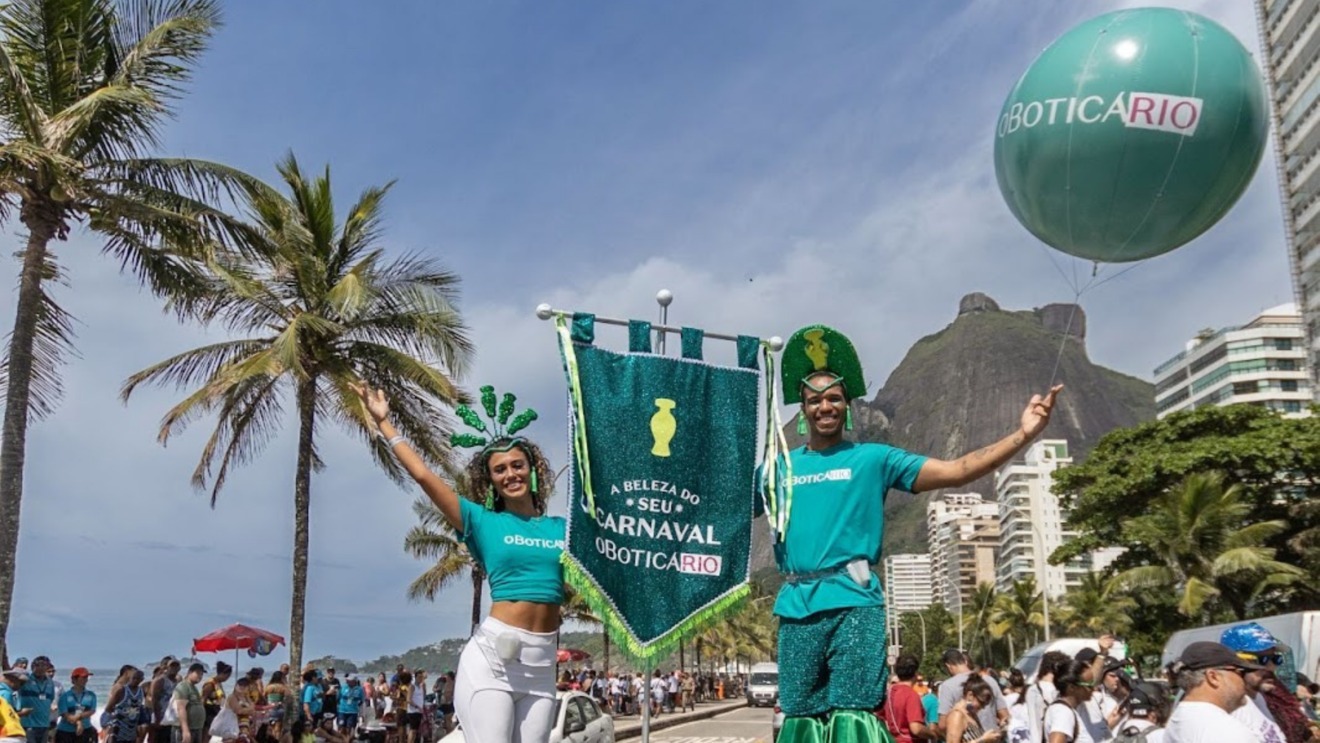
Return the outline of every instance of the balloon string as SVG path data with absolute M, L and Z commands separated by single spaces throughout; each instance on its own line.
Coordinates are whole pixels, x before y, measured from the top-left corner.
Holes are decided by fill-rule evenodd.
M 1062 359 L 1081 297 L 1089 291 L 1098 288 L 1111 281 L 1146 263 L 1151 258 L 1147 258 L 1136 262 L 1120 271 L 1111 275 L 1101 278 L 1103 267 L 1099 261 L 1093 262 L 1090 280 L 1085 285 L 1071 284 L 1074 291 L 1074 299 L 1056 357 L 1049 383 L 1046 387 L 1053 387 L 1057 378 Z M 1056 262 L 1055 267 L 1063 274 L 1062 270 Z M 1076 260 L 1073 264 L 1074 276 L 1076 269 Z M 1064 274 L 1065 281 L 1069 278 Z M 1050 260 L 1054 262 L 1052 255 Z

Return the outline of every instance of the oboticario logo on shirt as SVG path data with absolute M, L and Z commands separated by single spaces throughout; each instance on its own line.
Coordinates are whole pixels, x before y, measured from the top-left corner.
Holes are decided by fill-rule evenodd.
M 795 475 L 792 479 L 792 484 L 796 486 L 810 484 L 817 484 L 832 481 L 847 481 L 851 480 L 852 474 L 851 468 L 840 468 L 821 473 L 801 475 Z
M 564 540 L 556 540 L 540 538 L 532 538 L 519 535 L 508 535 L 504 537 L 504 544 L 514 546 L 523 546 L 547 549 L 552 549 L 563 550 L 565 546 Z

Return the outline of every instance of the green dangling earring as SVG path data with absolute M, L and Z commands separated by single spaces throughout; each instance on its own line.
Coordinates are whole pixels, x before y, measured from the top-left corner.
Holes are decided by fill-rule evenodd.
M 532 493 L 535 494 L 539 492 L 537 472 L 535 467 L 533 467 L 531 472 L 530 481 L 530 488 Z
M 850 405 L 846 410 L 845 425 L 845 431 L 852 431 L 854 428 L 853 417 Z
M 495 495 L 493 487 L 488 487 L 488 490 L 484 505 L 487 510 L 494 510 L 495 506 Z
M 808 428 L 806 419 L 804 414 L 800 412 L 797 417 L 797 432 L 799 436 L 806 436 L 808 433 Z

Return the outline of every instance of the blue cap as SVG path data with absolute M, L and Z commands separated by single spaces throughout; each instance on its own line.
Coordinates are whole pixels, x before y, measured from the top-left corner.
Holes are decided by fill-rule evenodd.
M 1280 643 L 1270 632 L 1256 622 L 1248 623 L 1234 626 L 1224 631 L 1221 636 L 1221 643 L 1237 652 L 1257 653 L 1277 647 Z

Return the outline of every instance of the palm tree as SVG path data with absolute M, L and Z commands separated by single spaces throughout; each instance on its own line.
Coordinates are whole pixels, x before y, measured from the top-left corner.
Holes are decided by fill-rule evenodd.
M 474 632 L 480 623 L 485 573 L 480 563 L 476 561 L 453 527 L 430 499 L 417 499 L 412 506 L 419 522 L 406 534 L 404 542 L 405 550 L 416 559 L 432 561 L 431 565 L 408 586 L 408 599 L 433 601 L 440 590 L 450 585 L 466 573 L 470 578 L 473 588 L 470 632 Z M 456 490 L 461 493 L 467 490 Z
M 1133 626 L 1132 613 L 1137 607 L 1137 602 L 1120 589 L 1119 583 L 1098 573 L 1087 573 L 1082 576 L 1078 585 L 1071 588 L 1064 594 L 1059 619 L 1069 636 L 1086 637 L 1097 637 L 1106 631 L 1125 636 Z
M 103 250 L 160 296 L 176 297 L 175 310 L 185 310 L 192 276 L 175 252 L 194 249 L 201 225 L 226 229 L 227 217 L 210 207 L 240 175 L 208 162 L 148 158 L 219 21 L 218 0 L 9 0 L 0 10 L 0 219 L 15 214 L 25 230 L 13 328 L 3 361 L 4 417 L 0 432 L 0 554 L 12 557 L 17 548 L 28 425 L 52 412 L 61 395 L 59 368 L 72 345 L 72 319 L 47 288 L 61 281 L 64 270 L 50 243 L 65 240 L 77 224 L 85 224 L 105 238 Z M 15 574 L 13 558 L 0 565 L 0 660 L 4 660 Z
M 966 649 L 973 658 L 983 664 L 990 664 L 989 654 L 991 650 L 990 631 L 996 598 L 993 584 L 986 582 L 978 585 L 964 606 L 963 625 L 968 637 L 968 645 Z M 980 646 L 978 653 L 978 642 Z
M 220 252 L 206 261 L 209 291 L 189 312 L 202 323 L 218 323 L 245 337 L 187 351 L 132 375 L 122 388 L 125 401 L 144 382 L 196 389 L 164 416 L 158 437 L 163 444 L 198 418 L 213 412 L 218 419 L 192 477 L 196 488 L 209 487 L 213 506 L 232 465 L 248 462 L 261 452 L 280 426 L 285 398 L 291 395 L 299 426 L 294 486 L 295 515 L 289 652 L 292 666 L 300 667 L 303 638 L 312 472 L 325 466 L 316 449 L 317 426 L 331 420 L 368 444 L 379 466 L 400 483 L 410 481 L 380 438 L 352 385 L 362 382 L 383 389 L 390 399 L 396 425 L 431 465 L 443 469 L 447 460 L 446 419 L 437 403 L 451 405 L 465 398 L 446 374 L 462 375 L 472 349 L 454 304 L 459 279 L 429 260 L 413 256 L 387 259 L 378 245 L 381 234 L 381 205 L 389 187 L 366 189 L 339 225 L 336 220 L 329 171 L 308 181 L 291 154 L 277 166 L 289 195 L 257 182 L 245 184 L 240 197 L 251 222 L 242 257 Z
M 1154 587 L 1172 590 L 1179 595 L 1179 613 L 1189 617 L 1200 615 L 1211 601 L 1223 601 L 1239 621 L 1247 618 L 1251 603 L 1272 590 L 1292 585 L 1306 574 L 1301 569 L 1276 560 L 1276 549 L 1264 545 L 1288 528 L 1283 519 L 1244 524 L 1252 510 L 1239 485 L 1224 488 L 1221 473 L 1189 475 L 1180 485 L 1157 498 L 1148 513 L 1129 520 L 1124 526 L 1124 538 L 1144 545 L 1155 556 L 1155 564 L 1131 568 L 1116 576 L 1120 587 Z
M 1010 657 L 1016 657 L 1014 642 L 1015 637 L 1022 640 L 1024 648 L 1031 642 L 1031 629 L 1044 627 L 1043 608 L 1043 596 L 1037 589 L 1034 575 L 1028 575 L 1023 579 L 1014 581 L 1008 593 L 1000 594 L 995 598 L 989 628 L 993 638 L 1007 638 Z

